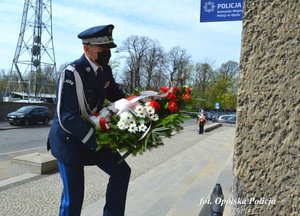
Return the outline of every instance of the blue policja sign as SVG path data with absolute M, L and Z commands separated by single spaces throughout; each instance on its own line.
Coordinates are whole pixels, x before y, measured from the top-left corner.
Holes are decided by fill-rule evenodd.
M 243 16 L 243 0 L 199 0 L 201 1 L 200 18 L 200 22 L 208 22 L 227 21 L 231 21 L 242 20 Z

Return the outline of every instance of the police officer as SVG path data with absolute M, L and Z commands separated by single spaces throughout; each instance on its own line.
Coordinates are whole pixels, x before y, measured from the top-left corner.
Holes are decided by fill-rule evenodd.
M 106 203 L 103 211 L 104 215 L 116 216 L 120 216 L 124 215 L 127 190 L 130 176 L 131 170 L 125 161 L 119 164 L 117 161 L 121 158 L 120 153 L 112 153 L 109 148 L 103 148 L 99 151 L 95 151 L 96 147 L 96 138 L 94 134 L 94 129 L 89 126 L 82 118 L 83 115 L 90 115 L 100 110 L 105 98 L 113 102 L 124 97 L 124 93 L 120 90 L 114 80 L 110 66 L 108 64 L 111 54 L 110 49 L 116 47 L 112 37 L 113 24 L 88 28 L 77 36 L 82 40 L 84 53 L 81 57 L 70 64 L 66 68 L 61 74 L 58 82 L 57 95 L 57 108 L 48 138 L 48 148 L 57 159 L 60 173 L 63 184 L 63 188 L 60 207 L 60 215 L 69 216 L 75 216 L 80 215 L 84 196 L 84 166 L 89 165 L 96 165 L 110 176 L 106 194 Z
M 204 112 L 205 111 L 201 110 L 197 117 L 197 122 L 199 126 L 199 134 L 203 134 L 204 130 L 204 124 L 206 123 L 206 119 L 204 113 Z

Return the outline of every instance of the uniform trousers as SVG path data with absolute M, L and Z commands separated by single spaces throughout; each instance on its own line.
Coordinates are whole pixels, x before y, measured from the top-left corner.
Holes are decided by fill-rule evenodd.
M 125 211 L 125 207 L 127 191 L 130 177 L 131 169 L 125 161 L 119 164 L 117 162 L 121 157 L 119 153 L 113 153 L 108 149 L 104 148 L 97 154 L 97 158 L 94 164 L 104 171 L 110 176 L 106 192 L 106 203 L 103 210 L 103 216 L 123 216 Z M 60 216 L 80 216 L 81 211 L 83 202 L 84 194 L 84 165 L 69 164 L 58 161 L 58 165 L 63 184 L 63 188 L 61 200 L 60 211 Z
M 204 124 L 199 124 L 199 134 L 203 134 L 204 130 Z

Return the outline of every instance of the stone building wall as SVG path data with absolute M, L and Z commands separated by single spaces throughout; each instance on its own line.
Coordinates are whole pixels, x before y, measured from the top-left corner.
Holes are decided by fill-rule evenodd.
M 234 180 L 233 191 L 234 201 L 245 201 L 244 203 L 232 206 L 232 214 L 241 216 L 250 215 L 274 216 L 281 215 L 287 216 L 300 215 L 300 111 L 300 29 L 300 0 L 244 0 L 244 12 L 241 57 L 240 64 L 241 68 L 238 98 L 238 120 L 233 165 Z

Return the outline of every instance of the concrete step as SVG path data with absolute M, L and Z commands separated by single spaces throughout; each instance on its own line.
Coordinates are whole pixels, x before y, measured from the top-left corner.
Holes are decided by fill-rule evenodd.
M 44 174 L 52 172 L 57 170 L 57 161 L 49 152 L 47 153 L 36 153 L 28 154 L 16 157 L 11 160 L 11 164 L 10 171 L 11 176 L 21 175 L 22 174 L 27 173 Z
M 57 164 L 57 160 L 48 152 L 46 153 L 35 153 L 27 154 L 15 157 L 10 161 L 5 163 L 5 166 L 9 166 L 5 173 L 8 177 L 0 180 L 0 190 L 9 186 L 10 185 L 29 181 L 29 180 L 42 174 L 46 174 L 54 172 L 58 170 Z
M 0 191 L 3 188 L 8 186 L 11 185 L 24 181 L 26 181 L 33 178 L 37 176 L 39 176 L 39 174 L 29 173 L 26 173 L 12 177 L 6 179 L 0 180 Z
M 221 172 L 233 151 L 234 133 L 228 133 L 228 130 L 234 130 L 234 128 L 228 128 L 228 129 L 200 141 L 194 145 L 143 175 L 131 182 L 129 186 L 126 211 L 125 215 L 136 216 L 166 216 L 198 215 L 203 206 L 199 204 L 200 199 L 206 199 L 210 194 Z M 92 216 L 101 215 L 103 206 L 105 201 L 103 199 L 87 207 L 82 213 L 83 216 Z

